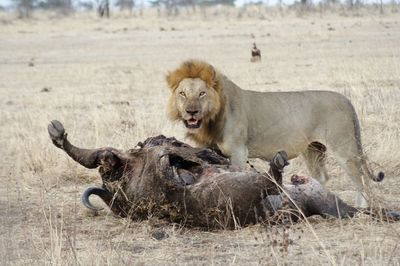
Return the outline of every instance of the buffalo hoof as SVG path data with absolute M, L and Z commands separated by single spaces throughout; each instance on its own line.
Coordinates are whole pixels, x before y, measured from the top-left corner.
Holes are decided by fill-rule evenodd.
M 272 164 L 278 169 L 282 170 L 285 166 L 289 165 L 288 158 L 288 156 L 286 152 L 284 151 L 280 151 L 273 157 L 272 162 Z
M 48 131 L 53 144 L 59 148 L 63 148 L 63 147 L 64 139 L 65 141 L 67 135 L 63 126 L 60 122 L 56 120 L 52 120 L 48 126 Z

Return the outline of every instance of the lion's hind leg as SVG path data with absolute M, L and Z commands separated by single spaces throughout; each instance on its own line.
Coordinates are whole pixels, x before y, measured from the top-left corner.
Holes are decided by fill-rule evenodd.
M 367 196 L 369 193 L 369 178 L 364 178 L 363 175 L 361 168 L 362 162 L 361 164 L 361 159 L 356 157 L 357 158 L 349 159 L 345 161 L 338 160 L 347 174 L 352 180 L 355 184 L 357 189 L 357 193 L 356 197 L 355 204 L 358 207 L 364 208 L 369 206 L 368 202 L 367 201 L 368 197 Z
M 302 154 L 305 160 L 307 167 L 310 172 L 311 176 L 316 179 L 322 184 L 326 183 L 328 181 L 329 177 L 327 173 L 325 165 L 326 155 L 326 146 L 319 142 L 313 142 L 308 145 L 307 150 L 302 153 Z
M 367 200 L 369 192 L 369 177 L 365 178 L 363 171 L 363 157 L 361 147 L 357 146 L 355 142 L 346 142 L 348 143 L 335 147 L 332 151 L 336 160 L 341 166 L 346 173 L 352 180 L 356 186 L 357 191 L 356 202 L 356 207 L 368 207 L 368 203 Z

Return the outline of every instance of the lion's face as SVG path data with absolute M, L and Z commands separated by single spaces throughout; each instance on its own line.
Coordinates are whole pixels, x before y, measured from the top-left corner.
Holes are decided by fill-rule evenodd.
M 189 131 L 194 132 L 202 127 L 206 123 L 213 119 L 217 114 L 219 112 L 220 106 L 219 96 L 215 90 L 207 85 L 201 78 L 185 78 L 178 85 L 171 96 L 169 107 L 170 117 L 173 119 L 177 119 L 182 120 L 185 126 Z

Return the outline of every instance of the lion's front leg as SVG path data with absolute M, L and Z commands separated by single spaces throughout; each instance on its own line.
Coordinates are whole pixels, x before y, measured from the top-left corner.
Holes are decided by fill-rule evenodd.
M 239 147 L 236 147 L 233 151 L 230 157 L 231 163 L 233 165 L 239 166 L 242 167 L 246 167 L 248 158 L 248 151 L 247 147 L 243 145 L 244 146 Z
M 227 140 L 222 143 L 218 144 L 218 147 L 221 151 L 224 156 L 229 157 L 231 165 L 242 167 L 242 168 L 246 167 L 247 162 L 248 158 L 248 151 L 247 147 L 244 143 L 242 144 L 231 140 Z

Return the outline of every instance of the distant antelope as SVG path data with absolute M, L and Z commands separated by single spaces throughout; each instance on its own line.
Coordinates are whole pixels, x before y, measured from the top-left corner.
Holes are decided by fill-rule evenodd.
M 256 62 L 261 61 L 261 51 L 257 48 L 256 43 L 253 43 L 253 47 L 251 53 L 251 62 Z

